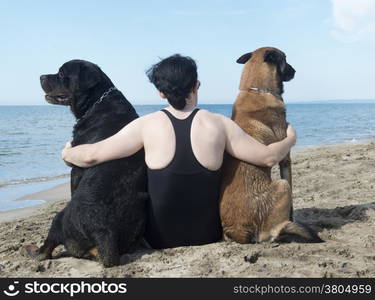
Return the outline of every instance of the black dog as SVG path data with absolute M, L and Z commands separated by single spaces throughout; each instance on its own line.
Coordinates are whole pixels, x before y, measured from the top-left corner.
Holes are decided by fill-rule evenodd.
M 106 268 L 119 264 L 120 254 L 124 253 L 135 247 L 142 237 L 145 224 L 145 206 L 147 198 L 147 181 L 143 149 L 133 156 L 100 164 L 91 168 L 85 169 L 73 166 L 71 173 L 71 200 L 65 208 L 55 216 L 47 238 L 41 248 L 30 246 L 25 250 L 32 256 L 40 260 L 51 258 L 52 252 L 57 245 L 63 244 L 69 253 L 76 257 L 96 256 Z M 62 66 L 57 74 L 49 75 L 42 75 L 40 79 L 42 87 L 46 94 L 45 98 L 49 103 L 69 106 L 77 121 L 74 127 L 72 145 L 98 142 L 114 134 L 138 116 L 133 107 L 98 66 L 89 62 L 81 60 L 72 60 Z

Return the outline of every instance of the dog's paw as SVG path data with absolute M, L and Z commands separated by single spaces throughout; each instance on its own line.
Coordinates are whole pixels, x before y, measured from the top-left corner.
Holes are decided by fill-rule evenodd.
M 37 246 L 33 245 L 25 245 L 27 246 L 22 246 L 20 249 L 20 253 L 22 256 L 29 257 L 33 257 L 37 255 L 39 251 L 39 248 Z
M 52 258 L 50 254 L 48 254 L 40 252 L 40 248 L 34 245 L 27 245 L 22 247 L 21 246 L 20 253 L 21 255 L 26 257 L 30 257 L 39 261 L 40 261 Z

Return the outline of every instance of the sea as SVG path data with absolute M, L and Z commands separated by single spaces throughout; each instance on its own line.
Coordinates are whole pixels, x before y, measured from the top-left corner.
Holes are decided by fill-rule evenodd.
M 44 199 L 34 200 L 13 201 L 19 198 L 69 181 L 69 175 L 70 169 L 63 162 L 60 157 L 61 150 L 67 141 L 72 140 L 72 129 L 75 121 L 68 107 L 47 105 L 33 106 L 0 106 L 0 212 L 21 208 L 44 203 Z M 349 102 L 306 102 L 286 104 L 287 110 L 287 119 L 297 131 L 298 135 L 297 147 L 305 147 L 345 143 L 356 143 L 375 140 L 375 102 L 358 100 Z M 211 104 L 209 105 L 200 105 L 201 108 L 230 117 L 232 108 L 230 104 L 217 105 Z M 162 109 L 163 105 L 134 105 L 140 116 Z

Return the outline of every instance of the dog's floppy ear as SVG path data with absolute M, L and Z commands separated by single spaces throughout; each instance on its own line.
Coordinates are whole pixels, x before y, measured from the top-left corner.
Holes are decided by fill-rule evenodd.
M 236 62 L 240 64 L 244 64 L 251 58 L 252 54 L 252 52 L 248 53 L 247 53 L 238 58 Z
M 264 62 L 272 63 L 276 64 L 280 62 L 281 55 L 280 54 L 280 53 L 274 50 L 266 50 L 264 54 Z
M 86 65 L 82 65 L 80 71 L 79 80 L 80 78 L 80 88 L 83 89 L 89 89 L 95 86 L 101 79 L 101 72 L 99 68 L 95 65 L 96 66 Z

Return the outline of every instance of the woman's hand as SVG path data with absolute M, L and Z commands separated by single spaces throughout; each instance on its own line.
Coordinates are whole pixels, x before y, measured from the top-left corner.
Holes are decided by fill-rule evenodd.
M 289 137 L 293 139 L 294 141 L 293 145 L 294 143 L 295 145 L 297 138 L 297 134 L 295 130 L 292 126 L 292 125 L 288 123 L 287 132 L 287 137 Z
M 71 141 L 68 141 L 65 146 L 62 150 L 61 152 L 61 156 L 67 166 L 72 167 L 73 167 L 75 166 L 66 160 L 67 155 L 67 151 L 68 152 L 71 147 L 72 149 Z

